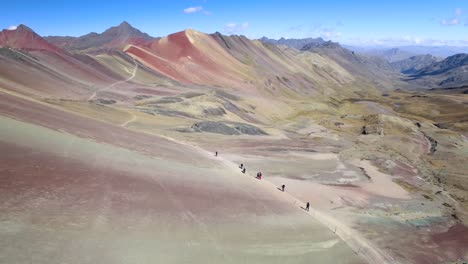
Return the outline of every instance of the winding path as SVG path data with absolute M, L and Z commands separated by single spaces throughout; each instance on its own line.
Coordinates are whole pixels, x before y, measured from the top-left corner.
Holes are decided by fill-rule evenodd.
M 136 120 L 136 115 L 135 115 L 131 113 L 130 114 L 132 115 L 131 119 L 130 119 L 127 121 L 121 124 L 120 126 L 124 127 L 128 125 L 130 123 Z
M 137 69 L 138 69 L 138 65 L 135 59 L 133 58 L 132 57 L 135 66 L 131 74 L 131 76 L 124 80 L 113 83 L 101 89 L 96 90 L 87 100 L 88 101 L 92 101 L 90 100 L 94 99 L 98 92 L 104 91 L 109 89 L 115 86 L 116 85 L 127 82 L 133 79 L 136 75 Z

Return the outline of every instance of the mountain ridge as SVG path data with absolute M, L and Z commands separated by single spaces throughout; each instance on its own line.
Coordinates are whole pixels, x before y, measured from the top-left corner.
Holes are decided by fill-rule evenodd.
M 111 27 L 101 33 L 92 32 L 79 37 L 57 36 L 51 36 L 45 37 L 46 40 L 60 47 L 72 50 L 83 50 L 101 48 L 122 48 L 127 44 L 142 44 L 147 43 L 155 39 L 147 34 L 131 26 L 128 22 L 124 21 L 117 26 Z
M 258 40 L 265 43 L 268 43 L 278 45 L 283 45 L 300 50 L 306 45 L 312 43 L 321 44 L 325 42 L 326 41 L 322 38 L 305 38 L 301 39 L 291 38 L 287 39 L 282 37 L 282 38 L 275 40 L 277 39 L 271 39 L 266 37 L 263 37 Z

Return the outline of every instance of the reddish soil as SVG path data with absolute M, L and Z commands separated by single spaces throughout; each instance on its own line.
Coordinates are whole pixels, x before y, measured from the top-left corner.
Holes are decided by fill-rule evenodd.
M 53 65 L 54 69 L 61 73 L 65 73 L 82 81 L 87 81 L 99 85 L 105 85 L 114 82 L 123 78 L 117 74 L 87 55 L 73 55 L 49 52 L 49 51 L 35 51 L 31 53 L 42 60 L 40 61 L 46 61 L 48 65 Z M 86 59 L 82 61 L 77 58 Z
M 0 32 L 0 46 L 7 46 L 20 49 L 29 50 L 45 50 L 57 52 L 62 51 L 58 47 L 54 45 L 49 43 L 29 28 L 23 25 L 19 25 L 16 30 L 8 30 L 6 29 Z
M 468 261 L 468 228 L 462 224 L 459 223 L 449 228 L 450 229 L 445 232 L 433 235 L 432 238 L 435 243 L 446 252 L 452 252 L 453 256 L 460 260 Z
M 4 80 L 6 80 L 6 83 L 2 84 L 2 88 L 8 89 L 18 93 L 31 95 L 31 94 L 50 97 L 56 96 L 64 98 L 79 98 L 90 93 L 82 85 L 58 73 L 53 70 L 35 63 L 26 63 L 9 58 L 6 58 L 0 55 L 0 71 Z
M 201 50 L 190 42 L 189 36 L 190 32 L 183 31 L 169 35 L 165 38 L 156 40 L 146 49 L 145 45 L 139 47 L 146 50 L 146 52 L 139 49 L 134 47 L 129 47 L 126 52 L 135 56 L 146 63 L 148 67 L 173 79 L 186 84 L 197 83 L 211 83 L 219 78 L 226 78 L 225 82 L 231 78 L 231 72 L 226 71 L 223 62 L 215 61 L 208 56 Z M 212 37 L 208 35 L 202 37 L 210 38 L 205 41 L 211 41 Z M 148 52 L 156 56 L 153 56 L 147 53 Z M 219 55 L 224 57 L 224 54 Z
M 165 43 L 161 40 L 154 42 L 151 47 L 154 51 L 162 56 L 165 56 L 168 60 L 172 61 L 176 61 L 190 56 L 192 61 L 206 69 L 208 69 L 216 72 L 220 69 L 210 60 L 197 48 L 192 44 L 188 38 L 186 31 L 176 33 L 172 34 L 167 37 L 167 43 Z
M 286 210 L 287 204 L 278 205 L 274 200 L 264 201 L 260 195 L 256 202 L 235 188 L 222 186 L 223 182 L 204 184 L 204 179 L 191 179 L 187 176 L 187 182 L 183 183 L 179 180 L 174 180 L 165 172 L 155 171 L 150 177 L 119 170 L 118 164 L 99 164 L 90 157 L 88 161 L 81 161 L 57 156 L 31 149 L 17 146 L 10 143 L 0 142 L 0 147 L 3 151 L 0 155 L 0 207 L 4 216 L 27 213 L 29 222 L 38 225 L 46 225 L 56 229 L 76 222 L 75 228 L 92 228 L 96 218 L 103 213 L 112 219 L 112 226 L 119 226 L 126 229 L 133 220 L 149 216 L 173 215 L 173 221 L 179 221 L 181 206 L 187 208 L 199 215 L 209 215 L 228 219 L 230 214 L 226 214 L 227 209 L 234 215 L 252 211 L 259 215 L 267 214 L 276 211 Z
M 154 70 L 163 74 L 173 79 L 183 83 L 188 84 L 193 83 L 183 76 L 175 69 L 171 66 L 169 62 L 164 61 L 164 59 L 153 56 L 149 54 L 144 51 L 132 46 L 127 49 L 126 52 L 135 56 L 144 61 L 150 67 Z

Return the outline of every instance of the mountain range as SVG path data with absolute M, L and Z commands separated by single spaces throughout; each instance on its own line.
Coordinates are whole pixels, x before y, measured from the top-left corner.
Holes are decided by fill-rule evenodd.
M 384 49 L 374 49 L 351 46 L 343 46 L 338 43 L 324 40 L 320 38 L 316 39 L 311 38 L 301 39 L 283 39 L 275 40 L 264 37 L 260 41 L 286 46 L 304 51 L 310 51 L 328 56 L 330 57 L 356 75 L 364 75 L 368 80 L 373 80 L 375 84 L 383 89 L 390 86 L 399 88 L 422 89 L 458 86 L 463 86 L 467 84 L 467 79 L 465 75 L 465 62 L 462 58 L 467 54 L 463 53 L 455 53 L 467 51 L 466 49 L 459 47 L 425 47 L 413 46 Z M 431 69 L 439 69 L 436 71 Z
M 367 54 L 375 55 L 384 57 L 392 62 L 408 58 L 412 56 L 429 54 L 439 58 L 443 58 L 457 54 L 462 53 L 468 53 L 468 48 L 464 47 L 452 46 L 399 46 L 393 47 L 371 46 L 361 46 L 345 45 L 346 48 L 353 50 L 360 53 Z
M 278 45 L 282 45 L 294 48 L 298 50 L 301 50 L 305 45 L 313 43 L 316 44 L 322 44 L 326 41 L 321 38 L 313 38 L 293 39 L 294 38 L 289 39 L 281 38 L 277 40 L 268 38 L 267 37 L 263 37 L 259 39 L 261 42 L 273 44 Z
M 81 37 L 41 37 L 25 26 L 21 25 L 15 30 L 3 30 L 0 35 L 1 57 L 0 69 L 4 74 L 2 81 L 5 87 L 16 90 L 20 87 L 29 93 L 53 95 L 58 91 L 62 96 L 76 94 L 86 94 L 95 87 L 109 83 L 127 74 L 125 68 L 129 69 L 137 65 L 146 72 L 144 76 L 137 75 L 132 81 L 141 83 L 152 82 L 158 83 L 177 82 L 184 85 L 220 85 L 247 91 L 261 90 L 270 94 L 287 92 L 291 95 L 310 94 L 337 92 L 345 85 L 361 87 L 355 83 L 371 83 L 364 78 L 357 79 L 330 58 L 309 52 L 303 52 L 257 41 L 241 36 L 227 36 L 217 33 L 211 35 L 190 29 L 161 38 L 153 38 L 123 22 L 119 26 L 111 28 L 102 33 L 91 33 Z M 16 68 L 21 72 L 30 72 L 26 76 L 11 69 Z M 73 85 L 74 89 L 62 89 Z
M 114 48 L 121 49 L 128 44 L 138 44 L 143 45 L 150 42 L 155 39 L 147 34 L 142 32 L 131 26 L 128 22 L 124 21 L 119 25 L 108 29 L 101 34 L 93 32 L 80 37 L 54 36 L 50 36 L 43 38 L 48 42 L 62 48 L 73 50 L 86 50 L 100 48 Z
M 86 87 L 109 79 L 116 78 L 120 73 L 104 57 L 109 56 L 114 59 L 118 56 L 129 64 L 134 59 L 145 68 L 152 78 L 169 80 L 187 84 L 212 85 L 228 85 L 237 88 L 256 87 L 263 86 L 272 92 L 284 89 L 302 93 L 322 92 L 330 89 L 336 91 L 341 86 L 354 83 L 353 87 L 374 85 L 379 89 L 410 88 L 433 88 L 466 84 L 463 74 L 463 65 L 453 65 L 464 61 L 453 60 L 449 63 L 438 64 L 437 58 L 423 57 L 411 57 L 405 60 L 395 61 L 395 56 L 390 59 L 384 56 L 362 54 L 345 48 L 339 44 L 321 39 L 283 39 L 275 40 L 264 38 L 257 40 L 251 40 L 242 36 L 225 36 L 219 33 L 207 34 L 190 29 L 161 38 L 152 37 L 136 29 L 126 22 L 100 33 L 90 33 L 81 37 L 51 36 L 43 38 L 26 26 L 20 25 L 14 30 L 3 30 L 0 34 L 0 46 L 23 50 L 41 58 L 42 65 L 47 65 L 47 71 L 63 75 L 57 80 L 69 82 L 76 80 Z M 415 72 L 425 67 L 440 69 L 432 74 L 425 74 L 428 70 Z M 77 68 L 70 68 L 71 63 L 77 63 Z M 73 75 L 85 76 L 86 81 Z M 451 67 L 447 71 L 439 67 Z M 399 50 L 392 50 L 393 54 L 397 54 Z M 281 81 L 283 77 L 290 82 Z M 20 63 L 17 59 L 12 64 Z

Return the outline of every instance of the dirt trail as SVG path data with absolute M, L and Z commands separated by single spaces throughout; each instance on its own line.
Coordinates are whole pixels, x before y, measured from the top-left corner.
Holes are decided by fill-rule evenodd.
M 120 126 L 124 127 L 128 125 L 130 123 L 136 120 L 136 115 L 133 114 L 133 113 L 127 112 L 133 116 L 128 120 L 120 125 Z
M 298 199 L 289 193 L 281 193 L 282 197 L 302 212 L 306 213 L 313 217 L 328 228 L 338 236 L 357 254 L 363 257 L 368 263 L 398 263 L 395 259 L 380 249 L 347 225 L 335 219 L 324 212 L 317 210 L 305 211 L 300 207 L 305 205 L 305 202 Z M 212 159 L 220 161 L 226 167 L 241 172 L 237 164 L 223 157 L 221 152 L 218 156 L 214 156 L 214 153 L 208 151 L 200 147 L 165 136 L 162 137 L 172 141 L 192 148 L 201 154 Z M 278 194 L 278 190 L 276 185 L 266 180 L 261 181 L 266 184 L 273 194 Z M 254 181 L 259 181 L 248 172 L 244 175 Z
M 133 79 L 136 75 L 137 69 L 138 69 L 138 65 L 135 59 L 133 58 L 132 58 L 135 66 L 131 74 L 131 76 L 124 80 L 113 83 L 101 89 L 96 90 L 87 100 L 87 101 L 91 101 L 96 96 L 98 92 L 101 92 L 109 89 L 115 86 L 116 85 L 127 82 Z
M 9 49 L 12 51 L 25 57 L 33 61 L 42 65 L 38 60 L 31 57 L 15 49 Z

